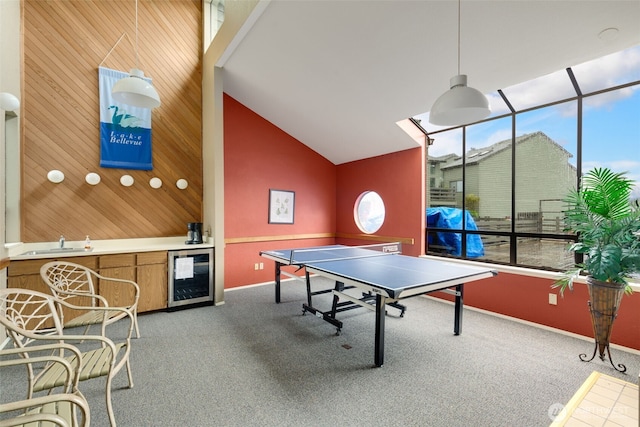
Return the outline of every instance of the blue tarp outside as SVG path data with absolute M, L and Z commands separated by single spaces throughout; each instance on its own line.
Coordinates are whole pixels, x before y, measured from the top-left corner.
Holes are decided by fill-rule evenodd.
M 431 227 L 444 228 L 455 230 L 462 230 L 462 210 L 457 208 L 441 207 L 427 208 L 426 215 L 427 228 Z M 456 256 L 461 256 L 461 233 L 451 232 L 437 232 L 428 234 L 428 245 L 431 245 L 444 247 L 447 253 Z M 466 243 L 467 257 L 472 258 L 480 257 L 484 255 L 484 250 L 482 241 L 480 235 L 468 234 Z M 473 218 L 469 212 L 465 210 L 465 221 L 467 230 L 478 230 Z

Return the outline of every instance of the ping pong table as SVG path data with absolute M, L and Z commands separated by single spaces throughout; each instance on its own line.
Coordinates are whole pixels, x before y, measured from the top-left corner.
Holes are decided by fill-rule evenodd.
M 296 274 L 283 271 L 282 266 L 290 265 L 305 269 L 305 280 L 307 287 L 307 304 L 303 304 L 303 313 L 308 311 L 339 328 L 343 325 L 335 316 L 339 310 L 338 298 L 344 298 L 351 307 L 356 306 L 368 307 L 375 312 L 375 337 L 374 362 L 377 367 L 382 367 L 384 359 L 384 334 L 386 310 L 387 305 L 394 306 L 404 312 L 404 308 L 397 301 L 435 291 L 447 291 L 455 296 L 454 323 L 454 335 L 460 335 L 462 328 L 463 295 L 464 283 L 495 276 L 497 272 L 491 268 L 456 264 L 451 262 L 401 255 L 399 243 L 362 246 L 349 246 L 337 245 L 292 249 L 265 251 L 260 252 L 261 256 L 275 261 L 276 302 L 280 302 L 281 282 L 282 275 L 300 279 Z M 314 307 L 310 296 L 331 291 L 335 297 L 331 311 L 322 312 Z M 321 276 L 335 281 L 335 288 L 311 293 L 310 274 Z M 347 288 L 357 288 L 363 291 L 363 298 L 356 298 L 343 292 Z

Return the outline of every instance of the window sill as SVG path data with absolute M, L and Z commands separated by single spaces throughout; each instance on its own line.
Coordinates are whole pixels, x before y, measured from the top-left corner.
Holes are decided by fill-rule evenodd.
M 489 266 L 499 272 L 547 279 L 554 280 L 560 279 L 562 275 L 560 272 L 556 272 L 520 267 L 497 264 L 486 263 L 484 262 L 480 263 L 475 261 L 461 259 L 447 258 L 429 255 L 422 255 L 422 257 L 435 260 L 442 260 L 455 263 L 477 266 Z M 634 282 L 629 282 L 634 292 L 640 292 L 640 279 Z M 586 277 L 578 277 L 575 282 L 577 283 L 586 284 Z

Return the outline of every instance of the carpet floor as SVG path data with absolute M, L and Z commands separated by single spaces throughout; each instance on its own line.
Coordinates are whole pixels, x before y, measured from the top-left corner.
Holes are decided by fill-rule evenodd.
M 629 374 L 621 374 L 597 358 L 588 363 L 579 361 L 578 354 L 593 352 L 593 342 L 465 308 L 462 335 L 453 336 L 453 305 L 426 296 L 403 300 L 408 312 L 401 318 L 389 307 L 386 323 L 384 367 L 374 368 L 374 313 L 361 308 L 340 314 L 345 326 L 338 336 L 335 327 L 310 314 L 302 315 L 302 303 L 306 301 L 305 288 L 297 283 L 284 282 L 281 304 L 275 304 L 273 286 L 265 285 L 225 291 L 225 305 L 139 315 L 141 338 L 132 341 L 131 359 L 135 386 L 129 390 L 124 370 L 114 379 L 113 404 L 119 426 L 387 426 L 548 426 L 553 421 L 550 412 L 567 403 L 594 370 L 628 381 L 635 380 L 640 369 L 639 353 L 613 348 L 614 362 L 626 364 Z M 91 404 L 92 426 L 107 426 L 103 379 L 81 382 L 81 389 Z M 0 400 L 4 402 L 24 396 L 24 371 L 4 368 L 1 381 Z M 330 307 L 329 295 L 315 298 L 314 305 Z M 327 286 L 323 279 L 314 279 L 314 286 Z

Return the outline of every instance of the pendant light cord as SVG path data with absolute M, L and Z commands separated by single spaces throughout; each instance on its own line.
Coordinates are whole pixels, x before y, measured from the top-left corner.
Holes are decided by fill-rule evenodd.
M 138 60 L 138 0 L 136 0 L 135 3 L 135 30 L 136 28 L 135 37 L 135 57 L 136 69 L 139 69 Z
M 126 37 L 130 44 L 132 44 L 131 40 L 126 32 L 123 32 L 116 42 L 112 47 L 107 54 L 103 59 L 99 65 L 99 67 L 102 66 L 107 59 L 113 51 L 122 40 L 122 39 Z
M 458 68 L 458 73 L 456 74 L 460 75 L 460 48 L 461 44 L 460 42 L 461 38 L 460 34 L 461 34 L 460 28 L 461 26 L 460 21 L 461 23 L 461 15 L 460 8 L 461 0 L 458 0 L 458 54 L 457 58 Z
M 138 58 L 138 0 L 136 0 L 135 3 L 135 47 L 134 45 L 135 51 L 135 65 L 136 69 L 139 69 Z M 131 41 L 127 33 L 125 31 L 119 38 L 106 55 L 103 59 L 99 65 L 100 67 L 103 64 L 123 38 L 127 38 L 130 44 Z

